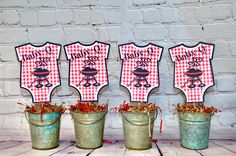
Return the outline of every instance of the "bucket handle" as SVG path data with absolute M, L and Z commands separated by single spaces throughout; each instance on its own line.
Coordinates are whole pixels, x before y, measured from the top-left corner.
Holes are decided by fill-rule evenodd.
M 121 113 L 123 118 L 128 122 L 133 125 L 138 126 L 144 126 L 149 125 L 149 122 L 146 124 L 137 124 L 133 123 L 130 121 L 125 117 L 124 117 L 123 113 Z M 156 119 L 158 114 L 156 110 L 155 112 L 155 117 L 154 118 L 150 123 L 153 123 Z M 148 117 L 150 121 L 150 117 L 148 113 Z
M 72 114 L 71 112 L 71 114 L 72 118 L 78 123 L 84 125 L 89 125 L 94 124 L 104 119 L 107 113 L 107 111 L 101 118 L 93 122 L 89 123 L 83 123 L 77 120 Z
M 59 122 L 60 118 L 58 118 L 55 120 L 50 120 L 54 122 L 44 125 L 38 125 L 30 121 L 26 112 L 28 111 L 24 111 L 25 115 L 26 118 L 29 123 L 34 126 L 38 127 L 42 127 L 49 126 L 55 124 L 58 120 Z

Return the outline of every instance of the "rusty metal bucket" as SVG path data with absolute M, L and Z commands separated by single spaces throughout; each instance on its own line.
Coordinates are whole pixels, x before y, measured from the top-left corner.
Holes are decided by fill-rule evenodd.
M 131 112 L 121 111 L 123 122 L 124 129 L 125 147 L 129 149 L 139 150 L 143 150 L 150 149 L 152 146 L 152 140 L 153 132 L 154 122 L 157 117 L 158 113 L 157 111 L 149 113 L 135 112 Z
M 60 125 L 60 123 L 61 113 L 57 112 L 42 114 L 42 122 L 40 119 L 41 114 L 39 113 L 34 113 L 26 112 L 25 110 L 25 115 L 27 120 L 28 120 L 30 126 L 30 130 L 32 143 L 32 148 L 40 150 L 45 150 L 55 148 L 59 146 Z
M 208 148 L 208 144 L 210 127 L 210 123 L 212 114 L 208 113 L 188 113 L 178 112 L 180 126 L 180 130 L 181 144 L 183 147 L 190 149 L 204 149 Z
M 107 113 L 107 110 L 104 111 L 96 112 L 89 113 L 77 112 L 72 111 L 71 113 L 73 120 L 74 118 L 74 123 L 76 139 L 76 146 L 80 148 L 87 149 L 93 149 L 101 147 L 103 144 L 103 135 L 104 131 L 105 117 Z

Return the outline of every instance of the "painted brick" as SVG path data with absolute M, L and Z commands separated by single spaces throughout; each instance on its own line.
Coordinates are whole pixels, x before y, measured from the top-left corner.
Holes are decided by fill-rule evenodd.
M 171 3 L 172 4 L 177 4 L 175 5 L 181 4 L 194 3 L 201 2 L 198 0 L 172 0 Z
M 93 29 L 87 28 L 65 28 L 64 33 L 65 33 L 65 37 L 66 41 L 71 42 L 77 41 L 77 40 L 85 42 L 91 42 L 91 43 L 95 41 L 97 39 L 97 35 L 95 31 Z
M 146 1 L 140 0 L 133 0 L 133 4 L 136 5 L 153 5 L 151 4 L 159 5 L 167 3 L 166 2 L 166 0 L 144 0 Z
M 165 78 L 164 83 L 162 86 L 164 85 L 164 88 L 165 94 L 170 95 L 175 95 L 179 93 L 179 90 L 174 88 L 173 79 L 174 78 L 169 79 L 171 78 L 167 79 L 166 80 Z
M 49 0 L 51 1 L 45 0 L 36 1 L 34 0 L 29 0 L 27 6 L 34 7 L 53 7 L 57 6 L 57 1 L 55 0 Z
M 232 8 L 230 4 L 222 4 L 220 5 L 212 6 L 212 8 L 211 8 L 213 13 L 212 16 L 214 19 L 219 20 L 223 20 L 231 17 L 232 16 L 231 13 L 231 8 Z
M 118 7 L 122 6 L 122 3 L 124 3 L 123 0 L 114 1 L 110 0 L 98 0 L 99 5 L 101 6 L 105 6 Z
M 204 26 L 204 38 L 209 39 L 235 39 L 236 37 L 236 28 L 235 30 L 236 24 L 223 24 L 219 23 L 221 24 L 211 24 Z
M 230 110 L 236 107 L 234 105 L 235 102 L 235 98 L 236 94 L 234 93 L 227 94 L 221 93 L 223 94 L 218 94 L 210 95 L 206 94 L 205 102 L 207 106 L 213 106 L 218 108 L 219 109 L 228 109 Z
M 72 92 L 70 91 L 70 87 L 69 87 L 67 79 L 66 80 L 62 79 L 64 80 L 61 80 L 61 86 L 57 87 L 56 90 L 58 96 L 67 96 L 72 95 Z M 67 74 L 68 76 L 68 73 Z
M 59 7 L 75 7 L 76 5 L 76 7 L 80 6 L 80 1 L 76 0 L 56 0 Z
M 98 0 L 80 0 L 80 5 L 84 6 L 82 5 L 86 6 L 90 6 L 97 5 L 98 4 Z
M 133 4 L 136 5 L 142 5 L 155 4 L 156 3 L 155 0 L 144 0 L 146 1 L 140 0 L 133 0 Z
M 3 82 L 0 82 L 0 96 L 4 96 L 4 91 Z
M 38 21 L 39 25 L 43 25 L 41 26 L 48 25 L 46 26 L 54 25 L 55 23 L 55 13 L 52 11 L 39 11 L 38 14 Z
M 236 82 L 235 77 L 229 76 L 220 76 L 219 78 L 218 76 L 216 80 L 217 84 L 216 82 L 217 86 L 217 90 L 220 91 L 224 92 L 229 91 L 234 91 L 236 87 L 235 84 L 236 86 Z
M 228 42 L 220 41 L 216 41 L 214 42 L 215 46 L 214 57 L 215 58 L 226 56 L 229 56 L 230 54 L 230 44 Z
M 61 78 L 64 78 L 62 79 L 67 78 L 68 78 L 69 70 L 69 66 L 68 62 L 62 62 L 59 66 L 60 74 Z
M 121 31 L 121 36 L 120 43 L 130 42 L 135 40 L 135 35 L 133 35 L 134 27 L 135 26 L 131 25 L 127 24 L 128 25 L 123 25 Z
M 17 24 L 19 22 L 19 18 L 18 14 L 16 10 L 4 10 L 2 13 L 4 24 Z
M 27 0 L 15 1 L 17 0 L 1 0 L 0 2 L 0 6 L 3 7 L 25 7 L 27 4 Z
M 101 10 L 93 10 L 91 13 L 91 24 L 101 24 L 105 23 L 104 14 L 105 13 Z
M 182 7 L 184 8 L 180 8 L 179 12 L 180 20 L 184 22 L 185 23 L 189 24 L 193 24 L 197 23 L 196 12 L 196 7 Z
M 73 20 L 73 14 L 72 10 L 68 9 L 62 9 L 64 10 L 60 10 L 56 11 L 56 19 L 57 23 L 64 24 L 68 24 L 72 22 Z
M 230 46 L 231 50 L 231 55 L 236 56 L 236 41 L 232 41 L 234 42 L 231 42 Z
M 0 50 L 1 48 L 0 53 L 0 59 L 1 61 L 5 61 L 9 62 L 7 61 L 13 62 L 17 61 L 16 53 L 14 51 L 14 47 L 12 46 L 0 46 Z
M 85 25 L 90 23 L 90 20 L 91 14 L 90 10 L 86 9 L 87 10 L 75 10 L 74 13 L 74 20 L 76 24 L 78 24 Z
M 0 102 L 1 109 L 0 110 L 0 114 L 3 113 L 10 113 L 23 112 L 24 107 L 23 109 L 21 106 L 17 105 L 17 102 L 20 102 L 20 98 L 16 99 L 4 98 L 3 100 L 1 97 Z M 30 103 L 32 102 L 27 100 L 23 99 L 25 100 L 21 100 L 21 102 L 26 103 L 24 104 Z
M 31 42 L 40 43 L 45 43 L 47 41 L 59 43 L 61 43 L 63 39 L 63 32 L 61 28 L 33 28 L 28 30 L 28 37 Z
M 3 19 L 2 12 L 0 12 L 0 24 L 4 23 L 3 22 Z
M 141 11 L 137 10 L 129 10 L 128 12 L 127 10 L 126 16 L 123 18 L 125 18 L 125 22 L 130 23 L 143 23 L 143 15 Z
M 213 13 L 210 7 L 208 6 L 200 6 L 196 8 L 196 14 L 195 18 L 199 21 L 201 22 L 205 22 L 212 21 L 212 15 Z
M 20 95 L 21 91 L 19 82 L 17 81 L 5 81 L 4 84 L 4 95 L 7 96 L 13 96 Z
M 236 122 L 235 110 L 226 110 L 218 114 L 216 114 L 218 120 L 220 124 L 224 126 L 227 125 L 231 125 L 231 124 Z
M 179 11 L 175 8 L 162 8 L 160 12 L 161 16 L 161 22 L 164 23 L 168 23 L 177 21 L 177 16 L 178 12 L 176 11 Z
M 25 29 L 19 28 L 2 28 L 1 30 L 0 28 L 0 32 L 1 36 L 0 39 L 0 43 L 23 43 L 27 40 L 26 33 Z
M 233 18 L 236 19 L 236 2 L 233 6 Z
M 97 38 L 101 41 L 108 41 L 109 39 L 108 40 L 108 35 L 107 28 L 105 27 L 99 27 L 95 29 L 98 31 L 98 37 L 100 38 Z
M 136 39 L 141 40 L 160 40 L 166 38 L 168 35 L 168 30 L 163 26 L 157 25 L 159 26 L 137 26 L 135 29 L 135 35 Z
M 21 25 L 26 26 L 30 26 L 37 25 L 37 12 L 35 11 L 22 11 L 24 12 L 20 12 L 20 21 Z
M 112 27 L 108 28 L 108 35 L 109 41 L 119 41 L 121 32 L 121 28 L 119 27 Z
M 143 12 L 143 17 L 144 15 L 143 19 L 145 23 L 153 23 L 161 21 L 160 20 L 160 11 L 156 9 L 145 9 Z
M 0 78 L 19 78 L 20 76 L 20 68 L 18 62 L 17 64 L 13 64 L 3 63 L 5 64 L 0 64 L 1 73 L 0 74 Z
M 125 19 L 124 18 L 123 10 L 119 9 L 110 9 L 106 11 L 106 14 L 105 19 L 106 23 L 116 24 L 121 23 L 123 23 L 121 22 Z
M 222 73 L 236 73 L 236 59 L 220 58 L 215 58 L 213 61 L 213 66 L 214 72 L 215 74 Z
M 196 25 L 176 25 L 174 26 L 170 26 L 170 38 L 173 39 L 177 39 L 181 40 L 185 39 L 198 40 L 202 39 L 203 35 L 203 33 L 201 27 L 202 26 Z

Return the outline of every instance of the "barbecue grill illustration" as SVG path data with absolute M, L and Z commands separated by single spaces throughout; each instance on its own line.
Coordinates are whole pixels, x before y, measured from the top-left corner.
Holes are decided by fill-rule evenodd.
M 138 61 L 136 62 L 138 66 L 137 66 L 135 70 L 131 72 L 136 76 L 133 80 L 132 80 L 128 86 L 130 86 L 134 81 L 138 81 L 137 82 L 134 86 L 136 87 L 140 87 L 142 86 L 141 82 L 144 81 L 145 81 L 146 84 L 142 85 L 147 88 L 152 86 L 148 83 L 147 78 L 147 77 L 150 73 L 149 71 L 144 68 L 147 66 L 148 66 L 148 62 L 152 61 L 148 58 L 141 58 L 141 61 Z
M 190 82 L 191 84 L 187 86 L 190 88 L 195 88 L 196 86 L 195 82 L 199 81 L 201 83 L 197 86 L 199 87 L 203 87 L 206 85 L 201 81 L 200 76 L 202 75 L 203 71 L 199 69 L 196 69 L 192 68 L 188 70 L 185 74 L 186 75 L 189 77 L 188 79 L 182 87 L 183 89 L 187 83 Z
M 98 86 L 101 84 L 97 82 L 99 81 L 97 81 L 95 76 L 97 75 L 99 71 L 95 68 L 92 66 L 95 65 L 95 61 L 99 60 L 98 59 L 97 57 L 89 57 L 87 58 L 89 59 L 84 61 L 85 65 L 81 71 L 80 72 L 83 76 L 84 74 L 84 76 L 77 86 L 78 86 L 83 82 L 81 81 L 86 81 L 85 84 L 83 84 L 84 87 L 88 87 L 91 86 L 90 80 L 91 81 L 96 81 L 93 84 L 93 86 Z
M 40 67 L 36 68 L 33 72 L 30 72 L 36 77 L 33 81 L 29 87 L 30 89 L 34 83 L 37 82 L 37 85 L 34 86 L 37 88 L 42 88 L 43 86 L 42 82 L 46 81 L 46 82 L 45 86 L 47 87 L 51 87 L 52 85 L 48 80 L 47 76 L 50 74 L 50 71 L 46 69 L 44 69 Z

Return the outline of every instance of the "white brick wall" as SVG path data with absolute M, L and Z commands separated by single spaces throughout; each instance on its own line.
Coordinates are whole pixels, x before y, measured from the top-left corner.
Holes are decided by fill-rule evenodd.
M 129 95 L 126 89 L 119 86 L 119 78 L 121 63 L 119 57 L 117 45 L 123 43 L 132 41 L 145 46 L 149 41 L 158 44 L 165 48 L 163 56 L 160 65 L 160 77 L 161 81 L 160 88 L 154 91 L 149 100 L 158 104 L 162 107 L 163 111 L 164 127 L 174 127 L 173 130 L 178 126 L 177 117 L 173 113 L 173 104 L 184 101 L 184 97 L 179 90 L 173 88 L 173 67 L 167 50 L 170 47 L 183 42 L 188 45 L 193 45 L 200 41 L 211 42 L 216 44 L 213 63 L 216 85 L 207 91 L 206 100 L 206 104 L 215 106 L 224 111 L 213 117 L 212 125 L 213 131 L 222 130 L 229 130 L 236 127 L 236 12 L 236 4 L 235 0 L 49 0 L 42 0 L 38 1 L 32 0 L 0 0 L 0 107 L 0 136 L 18 133 L 20 135 L 28 135 L 28 127 L 23 115 L 23 110 L 19 108 L 15 103 L 19 100 L 23 102 L 30 103 L 31 99 L 29 92 L 19 87 L 19 64 L 16 59 L 14 46 L 28 42 L 35 44 L 42 44 L 47 41 L 55 42 L 64 45 L 78 40 L 85 43 L 90 43 L 96 40 L 111 43 L 111 50 L 109 55 L 108 66 L 110 86 L 101 91 L 99 101 L 103 102 L 110 98 L 110 107 L 117 106 L 125 100 L 129 100 Z M 74 89 L 68 87 L 68 65 L 63 49 L 60 61 L 60 67 L 62 82 L 62 86 L 54 90 L 52 101 L 57 102 L 65 101 L 68 105 L 75 102 L 80 95 Z M 114 113 L 110 113 L 106 121 L 106 133 L 119 132 L 117 135 L 122 134 L 122 126 L 121 117 Z M 62 119 L 62 131 L 68 130 L 72 133 L 68 135 L 73 135 L 73 125 L 70 117 L 67 116 Z M 169 136 L 173 131 L 166 129 L 163 136 Z M 158 126 L 158 120 L 155 125 Z M 68 134 L 63 132 L 64 135 Z

